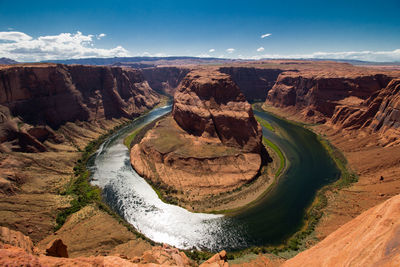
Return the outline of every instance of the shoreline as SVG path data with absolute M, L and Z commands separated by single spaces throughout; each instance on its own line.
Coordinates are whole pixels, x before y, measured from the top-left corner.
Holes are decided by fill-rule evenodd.
M 247 208 L 255 203 L 269 192 L 276 184 L 279 178 L 287 168 L 287 158 L 277 145 L 263 137 L 263 144 L 269 155 L 273 160 L 267 164 L 260 167 L 259 174 L 248 183 L 241 186 L 233 190 L 225 192 L 200 200 L 190 201 L 183 199 L 181 195 L 177 194 L 172 194 L 168 185 L 155 185 L 150 180 L 145 179 L 152 187 L 162 201 L 166 203 L 179 206 L 191 212 L 230 215 Z M 169 114 L 167 114 L 129 133 L 124 140 L 132 140 L 124 144 L 130 149 L 136 144 L 139 143 L 146 133 L 160 120 Z
M 335 164 L 340 172 L 340 177 L 335 181 L 322 187 L 317 191 L 313 201 L 306 209 L 303 222 L 303 226 L 286 241 L 286 246 L 295 251 L 300 252 L 321 241 L 308 240 L 315 231 L 321 221 L 322 218 L 325 214 L 325 210 L 328 205 L 327 193 L 343 189 L 349 187 L 358 181 L 358 176 L 350 167 L 342 151 L 335 147 L 330 140 L 323 136 L 310 127 L 317 125 L 305 122 L 299 119 L 299 121 L 280 116 L 276 114 L 277 108 L 273 107 L 269 109 L 262 103 L 257 103 L 259 104 L 258 108 L 265 112 L 267 112 L 281 119 L 308 129 L 316 135 L 319 141 Z M 281 252 L 287 249 L 284 247 L 280 249 Z M 313 244 L 305 244 L 310 241 Z

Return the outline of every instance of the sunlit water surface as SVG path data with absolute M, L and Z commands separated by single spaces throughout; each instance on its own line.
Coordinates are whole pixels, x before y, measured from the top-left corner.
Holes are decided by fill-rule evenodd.
M 223 249 L 234 250 L 260 245 L 277 244 L 295 232 L 301 225 L 305 210 L 312 201 L 317 190 L 322 186 L 333 181 L 338 178 L 339 172 L 313 133 L 301 127 L 285 122 L 265 113 L 256 113 L 273 124 L 279 132 L 279 135 L 263 129 L 265 135 L 280 147 L 287 156 L 290 163 L 288 170 L 282 175 L 277 185 L 266 195 L 255 204 L 231 216 L 197 213 L 193 213 L 174 205 L 163 203 L 148 183 L 134 171 L 130 164 L 129 151 L 123 144 L 124 137 L 133 130 L 169 112 L 172 108 L 168 106 L 153 111 L 137 119 L 130 125 L 119 131 L 103 143 L 88 165 L 93 174 L 93 184 L 100 186 L 103 190 L 104 200 L 128 222 L 134 226 L 137 230 L 156 242 L 165 243 L 184 249 L 194 248 L 215 251 Z

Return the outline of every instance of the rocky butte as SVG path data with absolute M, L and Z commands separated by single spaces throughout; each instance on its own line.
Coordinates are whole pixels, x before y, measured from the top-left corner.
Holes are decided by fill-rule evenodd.
M 174 96 L 172 115 L 157 122 L 154 128 L 148 131 L 140 143 L 134 145 L 131 151 L 131 163 L 135 170 L 153 184 L 167 188 L 172 192 L 180 192 L 183 197 L 191 201 L 204 199 L 208 196 L 234 190 L 256 178 L 267 156 L 265 149 L 262 144 L 262 132 L 261 127 L 255 119 L 251 107 L 237 86 L 228 75 L 215 71 L 203 69 L 190 72 L 183 80 Z

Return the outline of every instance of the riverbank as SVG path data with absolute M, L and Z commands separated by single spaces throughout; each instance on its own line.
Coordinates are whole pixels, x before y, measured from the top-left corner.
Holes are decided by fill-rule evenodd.
M 331 143 L 332 139 L 328 137 L 324 131 L 321 131 L 321 125 L 307 122 L 300 119 L 295 112 L 281 109 L 274 107 L 258 104 L 257 108 L 261 109 L 272 114 L 280 114 L 278 116 L 285 120 L 301 125 L 316 133 L 320 142 L 333 160 L 340 171 L 341 177 L 336 181 L 321 188 L 317 193 L 314 200 L 307 210 L 304 220 L 302 228 L 288 240 L 287 245 L 292 249 L 299 250 L 297 249 L 303 250 L 311 246 L 324 238 L 328 233 L 321 235 L 320 231 L 321 225 L 327 217 L 327 211 L 329 206 L 332 205 L 329 200 L 333 194 L 337 194 L 345 188 L 350 187 L 359 180 L 356 172 L 352 170 L 353 166 L 349 166 L 348 162 L 342 151 L 337 148 Z
M 257 177 L 250 182 L 234 190 L 217 194 L 213 194 L 212 198 L 202 199 L 190 199 L 182 192 L 172 189 L 168 186 L 160 183 L 156 184 L 148 181 L 156 192 L 161 200 L 167 203 L 177 205 L 193 212 L 220 213 L 228 214 L 244 208 L 258 199 L 266 193 L 271 186 L 275 183 L 277 178 L 282 171 L 285 164 L 284 156 L 277 146 L 271 145 L 272 143 L 264 138 L 264 144 L 269 154 L 268 164 L 262 166 Z M 159 118 L 149 124 L 136 129 L 127 136 L 124 140 L 125 145 L 130 148 L 141 141 L 147 131 L 154 127 L 155 124 L 166 117 Z

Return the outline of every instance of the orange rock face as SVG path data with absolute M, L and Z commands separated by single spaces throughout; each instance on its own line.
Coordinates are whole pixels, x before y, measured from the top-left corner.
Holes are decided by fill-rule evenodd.
M 182 252 L 165 244 L 161 247 L 152 247 L 152 249 L 144 252 L 141 257 L 129 258 L 123 258 L 118 255 L 108 256 L 96 256 L 84 257 L 68 258 L 67 250 L 61 239 L 57 239 L 50 243 L 45 255 L 40 253 L 40 249 L 34 248 L 32 242 L 29 237 L 25 236 L 19 232 L 10 230 L 4 227 L 0 227 L 0 266 L 90 266 L 130 266 L 134 267 L 145 266 L 196 266 L 196 264 L 192 261 Z
M 181 128 L 190 134 L 197 136 L 202 136 L 208 138 L 218 138 L 224 144 L 228 146 L 240 148 L 250 152 L 259 152 L 261 147 L 261 142 L 262 134 L 261 127 L 257 122 L 254 117 L 251 106 L 246 100 L 236 84 L 231 80 L 229 76 L 215 71 L 209 72 L 193 71 L 183 80 L 180 87 L 174 97 L 174 104 L 172 114 L 175 120 Z
M 190 69 L 182 67 L 155 67 L 151 68 L 145 68 L 141 70 L 145 79 L 147 80 L 152 89 L 160 93 L 167 94 L 173 96 L 180 83 L 186 75 L 190 70 Z
M 162 185 L 185 193 L 189 198 L 197 196 L 201 198 L 211 194 L 215 194 L 232 190 L 254 179 L 259 172 L 263 159 L 262 135 L 261 127 L 254 118 L 251 107 L 237 87 L 227 75 L 214 71 L 197 70 L 188 74 L 175 94 L 172 116 L 159 121 L 131 151 L 131 162 L 136 171 L 154 184 Z
M 45 151 L 44 141 L 48 139 L 61 143 L 63 139 L 55 135 L 52 129 L 56 129 L 67 122 L 84 121 L 93 121 L 123 117 L 132 118 L 152 107 L 159 102 L 159 98 L 144 79 L 140 71 L 131 69 L 125 69 L 117 67 L 101 67 L 74 65 L 69 66 L 57 64 L 35 64 L 31 65 L 17 65 L 0 68 L 0 142 L 12 142 L 10 150 L 20 150 L 28 152 Z
M 292 107 L 300 112 L 306 120 L 317 122 L 326 122 L 334 128 L 345 129 L 365 129 L 369 131 L 373 131 L 380 132 L 382 137 L 386 139 L 386 143 L 392 143 L 399 139 L 399 100 L 398 93 L 400 80 L 383 74 L 359 73 L 338 73 L 322 74 L 286 72 L 279 75 L 276 85 L 269 91 L 265 105 L 273 105 L 282 108 Z
M 397 195 L 379 205 L 368 210 L 341 227 L 315 246 L 301 253 L 281 265 L 285 267 L 294 266 L 398 266 L 400 259 L 400 248 L 399 244 L 400 236 L 400 195 Z

